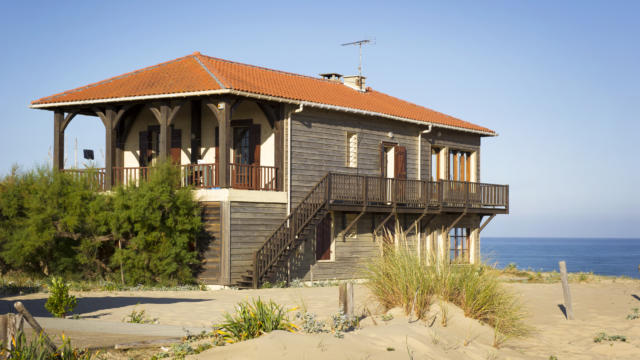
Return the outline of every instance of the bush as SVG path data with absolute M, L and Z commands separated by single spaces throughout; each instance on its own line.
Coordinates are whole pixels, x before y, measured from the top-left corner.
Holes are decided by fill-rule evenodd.
M 404 245 L 406 241 L 400 236 L 404 244 L 397 247 L 393 245 L 385 247 L 382 255 L 371 262 L 367 267 L 366 276 L 369 280 L 367 284 L 372 293 L 387 310 L 397 306 L 403 307 L 408 315 L 413 308 L 416 316 L 421 319 L 425 316 L 434 297 L 451 302 L 460 307 L 468 317 L 473 318 L 493 326 L 498 337 L 495 345 L 499 346 L 506 338 L 525 336 L 531 330 L 524 322 L 525 313 L 514 295 L 508 292 L 499 281 L 495 272 L 487 271 L 484 265 L 471 265 L 451 264 L 447 262 L 438 262 L 433 259 L 428 263 L 421 260 L 415 251 Z
M 77 304 L 77 300 L 75 296 L 69 294 L 69 286 L 64 281 L 64 280 L 58 277 L 54 277 L 51 279 L 50 294 L 45 304 L 45 308 L 53 315 L 56 317 L 64 318 L 67 313 L 73 311 L 73 310 Z
M 199 207 L 189 189 L 179 187 L 179 170 L 166 162 L 153 169 L 149 181 L 136 186 L 115 189 L 110 195 L 97 192 L 93 176 L 80 177 L 42 167 L 25 173 L 14 172 L 0 181 L 0 272 L 17 271 L 36 277 L 56 275 L 68 278 L 120 280 L 121 266 L 127 283 L 131 285 L 144 284 L 159 284 L 169 285 L 195 283 L 195 275 L 200 269 L 197 240 L 202 228 Z
M 227 342 L 236 342 L 254 338 L 266 333 L 276 330 L 284 330 L 294 332 L 298 328 L 288 319 L 287 312 L 282 306 L 270 301 L 267 303 L 258 298 L 251 301 L 245 301 L 238 304 L 234 315 L 227 313 L 224 314 L 225 322 L 219 326 L 218 333 L 224 336 Z

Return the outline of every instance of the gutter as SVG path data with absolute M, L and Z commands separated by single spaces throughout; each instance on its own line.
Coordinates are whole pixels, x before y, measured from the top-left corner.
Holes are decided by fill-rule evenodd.
M 470 129 L 450 125 L 440 124 L 424 121 L 411 119 L 382 113 L 345 107 L 306 101 L 296 100 L 259 94 L 243 91 L 228 89 L 219 89 L 217 90 L 212 90 L 180 93 L 168 94 L 150 95 L 104 99 L 88 100 L 65 102 L 29 105 L 29 107 L 35 109 L 43 109 L 56 108 L 62 106 L 85 105 L 93 105 L 103 103 L 157 99 L 183 98 L 196 96 L 219 95 L 227 94 L 262 100 L 306 106 L 314 108 L 378 117 L 410 123 L 418 125 L 427 125 L 445 129 L 449 129 L 487 136 L 498 136 L 498 134 L 490 132 Z
M 429 124 L 428 128 L 425 130 L 419 132 L 418 137 L 418 180 L 422 180 L 421 177 L 422 161 L 421 157 L 422 153 L 421 145 L 422 141 L 422 135 L 425 134 L 430 133 L 432 130 L 432 126 L 433 125 Z

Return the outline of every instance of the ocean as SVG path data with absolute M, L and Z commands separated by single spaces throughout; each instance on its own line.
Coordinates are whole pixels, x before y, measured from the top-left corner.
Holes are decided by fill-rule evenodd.
M 566 261 L 568 272 L 591 272 L 601 275 L 626 276 L 640 279 L 640 273 L 638 267 L 640 263 L 640 239 L 620 238 L 535 238 L 481 237 L 481 250 L 483 259 L 489 263 L 497 263 L 497 268 L 503 268 L 510 263 L 516 263 L 519 269 L 531 269 L 535 271 L 558 271 L 558 262 L 562 260 Z

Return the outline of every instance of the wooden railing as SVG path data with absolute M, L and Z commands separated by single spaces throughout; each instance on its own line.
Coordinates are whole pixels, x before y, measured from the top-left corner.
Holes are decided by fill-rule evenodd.
M 191 186 L 197 188 L 211 188 L 218 187 L 218 174 L 216 164 L 190 164 L 186 165 L 181 165 L 181 185 L 184 187 Z
M 278 191 L 277 174 L 278 168 L 267 166 L 263 166 L 236 164 L 230 164 L 229 168 L 232 188 L 241 189 L 272 191 Z M 207 189 L 219 187 L 218 166 L 213 164 L 195 164 L 179 165 L 181 186 Z M 122 186 L 138 185 L 142 182 L 148 181 L 150 175 L 154 167 L 113 167 L 113 186 Z M 84 177 L 91 176 L 99 190 L 105 190 L 105 168 L 101 169 L 64 169 L 65 172 Z
M 500 185 L 442 180 L 437 182 L 429 181 L 398 179 L 359 175 L 337 174 L 331 173 L 331 198 L 327 200 L 332 204 L 340 204 L 358 206 L 393 206 L 412 208 L 423 208 L 429 206 L 456 208 L 495 208 L 508 209 L 508 185 Z
M 257 288 L 268 273 L 276 266 L 286 251 L 292 247 L 305 227 L 324 206 L 338 205 L 370 207 L 399 207 L 420 209 L 435 208 L 476 208 L 508 210 L 508 186 L 450 181 L 428 181 L 397 179 L 347 174 L 328 173 L 316 184 L 254 254 L 253 269 L 253 285 Z
M 331 186 L 331 177 L 329 173 L 320 180 L 297 206 L 291 212 L 287 218 L 283 221 L 254 254 L 253 265 L 253 284 L 256 289 L 261 282 L 263 277 L 275 266 L 282 256 L 294 243 L 305 227 L 313 218 L 325 205 L 330 196 Z
M 105 178 L 105 168 L 95 168 L 93 169 L 63 169 L 62 171 L 69 174 L 76 179 L 86 179 L 89 183 L 91 187 L 95 189 L 100 191 L 104 190 Z
M 115 186 L 125 186 L 138 185 L 142 182 L 148 181 L 152 168 L 150 167 L 113 167 L 113 182 Z
M 233 164 L 229 164 L 229 169 L 231 180 L 231 187 L 237 189 L 263 190 L 272 191 L 277 190 L 277 167 L 242 164 Z

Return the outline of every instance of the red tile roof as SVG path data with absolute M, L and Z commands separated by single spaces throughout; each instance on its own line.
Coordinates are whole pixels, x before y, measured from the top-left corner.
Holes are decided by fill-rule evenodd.
M 393 117 L 402 118 L 476 131 L 495 135 L 494 131 L 388 95 L 368 88 L 366 92 L 361 92 L 337 82 L 259 67 L 206 56 L 194 52 L 194 54 L 128 73 L 92 84 L 33 101 L 32 105 L 39 107 L 64 103 L 102 101 L 114 99 L 161 96 L 171 94 L 192 93 L 216 90 L 232 90 L 298 101 L 376 113 Z

